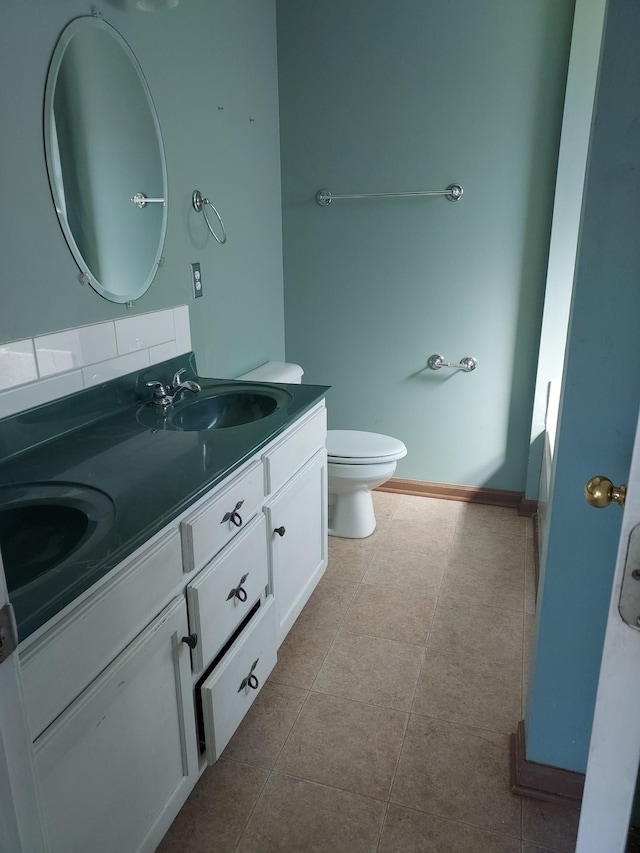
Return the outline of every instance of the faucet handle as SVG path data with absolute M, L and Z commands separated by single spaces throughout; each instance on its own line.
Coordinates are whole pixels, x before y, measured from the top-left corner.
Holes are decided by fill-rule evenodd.
M 171 387 L 175 389 L 180 383 L 180 377 L 186 372 L 186 368 L 180 368 L 175 374 L 173 378 Z
M 167 390 L 161 381 L 156 380 L 154 381 L 150 381 L 146 383 L 146 387 L 153 388 L 152 401 L 155 405 L 168 406 L 171 402 L 171 397 L 168 395 Z

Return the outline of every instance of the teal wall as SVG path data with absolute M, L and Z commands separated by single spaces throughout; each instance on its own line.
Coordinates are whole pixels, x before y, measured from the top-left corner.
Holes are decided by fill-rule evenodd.
M 332 384 L 328 401 L 330 426 L 386 432 L 406 442 L 409 455 L 397 465 L 399 477 L 524 491 L 559 138 L 574 4 L 572 0 L 460 0 L 450 3 L 408 0 L 373 4 L 367 0 L 277 0 L 283 198 L 286 358 L 303 364 L 308 381 Z M 454 204 L 441 198 L 343 201 L 321 209 L 314 201 L 316 190 L 327 187 L 335 193 L 441 189 L 451 182 L 463 184 L 465 196 Z M 424 370 L 432 352 L 453 361 L 470 354 L 478 359 L 478 369 L 470 374 Z
M 527 758 L 579 772 L 585 771 L 604 634 L 622 515 L 616 506 L 599 511 L 588 506 L 582 495 L 585 482 L 593 475 L 604 474 L 618 484 L 627 480 L 640 399 L 636 365 L 640 362 L 640 241 L 638 237 L 638 212 L 640 205 L 640 60 L 637 47 L 640 40 L 640 6 L 632 0 L 609 0 L 599 83 L 592 134 L 570 323 L 549 515 L 547 548 L 540 583 L 537 614 L 537 633 L 526 718 Z
M 140 62 L 155 103 L 164 137 L 169 185 L 168 227 L 164 253 L 165 262 L 148 292 L 137 301 L 132 313 L 78 284 L 78 272 L 57 221 L 49 189 L 43 146 L 43 97 L 48 64 L 60 32 L 72 18 L 88 14 L 90 4 L 76 0 L 57 0 L 53 3 L 4 0 L 0 9 L 0 102 L 0 184 L 2 191 L 0 234 L 0 341 L 9 341 L 55 330 L 189 303 L 193 345 L 203 372 L 223 376 L 236 375 L 270 358 L 283 359 L 284 347 L 275 0 L 247 0 L 237 3 L 220 0 L 184 0 L 176 9 L 152 14 L 136 11 L 133 4 L 115 0 L 96 3 L 106 19 L 124 36 Z M 228 234 L 228 242 L 221 247 L 207 234 L 202 218 L 190 209 L 191 192 L 196 188 L 211 197 L 223 216 Z M 192 301 L 189 262 L 201 262 L 205 296 Z

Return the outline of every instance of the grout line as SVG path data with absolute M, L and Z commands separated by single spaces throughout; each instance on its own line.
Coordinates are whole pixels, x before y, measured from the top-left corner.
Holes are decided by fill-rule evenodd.
M 402 739 L 393 772 L 391 776 L 387 798 L 384 817 L 380 830 L 376 850 L 378 850 L 380 844 L 388 810 L 388 805 L 403 749 L 410 716 L 410 710 L 413 699 L 413 695 L 415 695 L 415 685 L 411 700 L 407 710 L 403 710 L 380 705 L 370 702 L 361 702 L 361 704 L 379 707 L 405 714 L 406 717 Z M 363 584 L 363 579 L 380 549 L 380 543 L 372 552 L 367 564 L 366 569 L 357 585 L 348 607 L 345 610 L 341 621 L 335 636 L 323 661 L 323 664 L 334 645 L 339 635 L 348 613 L 359 591 Z M 385 525 L 385 532 L 391 525 L 400 502 L 399 500 L 396 508 L 388 518 L 388 524 Z M 425 650 L 424 647 L 420 666 L 421 670 Z M 317 675 L 313 682 L 314 686 L 317 679 Z M 357 700 L 350 699 L 346 701 L 361 701 Z M 322 665 L 318 671 L 318 675 L 322 669 Z M 416 680 L 416 685 L 419 678 L 419 674 Z M 379 640 L 385 638 L 375 638 Z M 312 691 L 319 693 L 322 691 Z M 380 539 L 384 536 L 383 532 Z M 325 695 L 334 695 L 326 693 Z M 344 697 L 335 697 L 338 698 L 346 698 Z
M 290 738 L 294 728 L 308 701 L 311 691 L 307 690 L 307 694 L 304 699 L 287 735 L 284 740 L 282 745 L 273 762 L 273 766 L 270 770 L 270 774 L 274 771 L 275 767 Z
M 275 767 L 291 736 L 297 722 L 301 715 L 303 710 L 308 702 L 312 692 L 317 693 L 321 692 L 313 689 L 318 676 L 339 635 L 340 629 L 343 623 L 360 586 L 362 581 L 357 583 L 353 594 L 338 626 L 336 632 L 323 657 L 322 661 L 310 686 L 307 690 L 307 694 L 293 723 L 274 762 Z M 329 549 L 327 549 L 327 568 L 329 563 Z M 377 548 L 371 557 L 377 552 Z
M 269 776 L 275 774 L 287 777 L 315 786 L 321 787 L 338 792 L 350 794 L 350 795 L 386 805 L 386 801 L 374 796 L 349 789 L 340 787 L 301 776 L 292 771 L 273 770 L 269 772 Z
M 490 829 L 485 826 L 465 820 L 458 819 L 432 811 L 425 811 L 421 809 L 399 803 L 390 802 L 389 805 L 393 805 L 400 809 L 420 815 L 425 815 L 450 824 L 465 826 L 482 832 L 500 839 L 509 839 L 521 842 L 522 839 L 514 835 L 494 829 Z M 540 848 L 540 853 L 559 853 L 559 851 L 547 850 L 547 848 Z M 466 850 L 464 851 L 456 851 L 456 853 L 471 853 Z M 536 847 L 535 842 L 527 842 Z
M 376 845 L 376 853 L 380 850 L 380 845 L 382 841 L 382 838 L 386 824 L 389 807 L 389 801 L 385 805 L 384 813 L 379 832 L 378 839 Z
M 363 630 L 353 631 L 347 631 L 343 632 L 352 636 L 365 637 L 368 639 L 381 640 L 387 642 L 403 645 L 421 648 L 424 648 L 425 644 L 424 640 L 415 641 L 404 639 L 399 639 L 395 637 L 383 636 L 380 634 L 367 633 Z M 390 587 L 389 587 L 389 589 L 395 589 Z M 386 589 L 388 587 L 382 587 Z
M 252 807 L 249 811 L 233 849 L 235 851 L 237 850 L 247 829 L 250 821 L 261 799 L 268 782 L 272 774 L 272 770 L 269 770 L 264 782 Z M 248 765 L 243 762 L 235 762 L 238 764 L 251 767 L 255 770 L 255 765 Z
M 428 714 L 415 711 L 411 711 L 410 716 L 443 722 L 463 728 L 495 735 L 508 738 L 514 729 L 507 731 L 489 728 L 485 726 L 453 719 L 443 716 L 437 716 L 433 714 Z
M 411 716 L 411 710 L 406 716 L 406 720 L 404 730 L 400 747 L 391 778 L 391 780 L 387 797 L 387 804 L 391 803 L 391 797 L 401 759 L 404 751 L 404 747 Z M 388 804 L 385 813 L 385 824 L 388 811 Z M 413 698 L 410 707 L 410 709 L 413 701 Z
M 423 644 L 418 675 L 414 685 L 409 704 L 408 713 L 402 740 L 395 765 L 389 789 L 388 801 L 390 802 L 398 771 L 402 757 L 404 752 L 407 734 L 411 720 L 412 710 L 427 654 L 427 646 L 432 629 L 436 611 L 438 604 L 441 585 L 446 571 L 449 551 L 452 546 L 455 530 L 455 525 L 450 545 L 445 558 L 445 567 L 441 575 L 440 580 L 435 595 L 435 602 L 428 630 Z M 384 826 L 388 813 L 388 805 L 385 814 Z M 396 510 L 401 505 L 399 500 Z

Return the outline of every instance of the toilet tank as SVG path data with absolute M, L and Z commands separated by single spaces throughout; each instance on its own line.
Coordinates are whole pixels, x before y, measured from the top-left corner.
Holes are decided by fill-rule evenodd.
M 300 384 L 304 372 L 301 366 L 291 363 L 268 361 L 260 366 L 235 378 L 240 380 L 264 382 L 272 382 L 294 384 Z

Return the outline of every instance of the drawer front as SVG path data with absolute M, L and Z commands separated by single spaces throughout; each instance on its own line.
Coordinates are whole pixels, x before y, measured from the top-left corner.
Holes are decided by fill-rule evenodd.
M 257 461 L 250 468 L 237 478 L 232 478 L 232 483 L 218 492 L 195 511 L 181 522 L 184 572 L 189 572 L 203 567 L 251 520 L 260 507 L 264 496 L 262 461 Z
M 268 581 L 266 534 L 264 515 L 260 514 L 229 545 L 224 551 L 187 586 L 187 594 L 190 628 L 198 635 L 198 642 L 192 654 L 193 671 L 199 671 L 208 665 L 260 597 L 265 591 Z
M 311 415 L 304 423 L 292 432 L 264 456 L 265 468 L 265 478 L 267 494 L 272 494 L 282 487 L 300 467 L 320 449 L 326 446 L 326 409 L 323 407 Z
M 207 761 L 211 765 L 217 760 L 250 707 L 276 663 L 276 616 L 273 598 L 269 597 L 245 632 L 230 649 L 228 654 L 201 687 Z
M 47 727 L 114 658 L 159 611 L 183 577 L 179 532 L 174 528 L 126 561 L 96 593 L 85 600 L 20 655 L 25 698 L 32 735 L 34 739 Z

